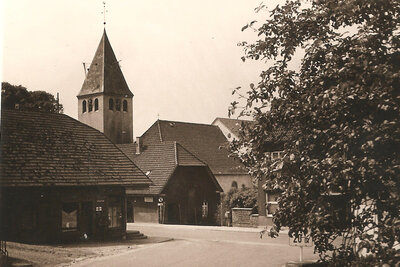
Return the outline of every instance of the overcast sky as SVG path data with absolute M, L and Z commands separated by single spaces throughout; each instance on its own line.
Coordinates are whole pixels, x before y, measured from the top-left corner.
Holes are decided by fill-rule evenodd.
M 259 19 L 266 14 L 256 14 L 253 9 L 259 5 L 262 0 L 143 0 L 117 1 L 106 1 L 106 31 L 127 82 L 134 95 L 134 136 L 140 136 L 157 118 L 158 114 L 161 119 L 205 123 L 211 123 L 215 117 L 227 117 L 229 103 L 235 99 L 231 94 L 232 89 L 238 86 L 247 87 L 250 82 L 258 82 L 259 74 L 264 65 L 259 62 L 242 62 L 240 58 L 243 54 L 242 48 L 237 46 L 237 42 L 254 40 L 256 33 L 249 31 L 241 32 L 242 26 L 257 18 Z M 84 71 L 82 62 L 91 62 L 103 32 L 102 0 L 3 0 L 2 17 L 3 36 L 2 45 L 3 51 L 2 80 L 17 85 L 22 85 L 31 90 L 44 90 L 55 94 L 59 91 L 65 114 L 77 118 L 77 95 L 84 81 Z M 275 7 L 278 1 L 265 0 L 267 6 Z

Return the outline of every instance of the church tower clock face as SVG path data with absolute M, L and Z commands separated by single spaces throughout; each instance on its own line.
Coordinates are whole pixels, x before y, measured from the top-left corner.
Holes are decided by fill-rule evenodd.
M 104 29 L 103 35 L 86 75 L 82 88 L 77 96 L 78 100 L 78 120 L 104 133 L 115 144 L 132 143 L 133 139 L 133 104 L 132 106 L 133 94 L 129 88 L 120 68 L 119 63 L 112 48 L 105 30 Z

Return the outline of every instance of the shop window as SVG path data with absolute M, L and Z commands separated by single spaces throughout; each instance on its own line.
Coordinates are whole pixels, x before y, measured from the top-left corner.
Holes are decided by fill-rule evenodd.
M 93 103 L 92 99 L 89 99 L 88 102 L 88 110 L 90 113 L 93 109 Z
M 109 100 L 109 110 L 113 110 L 114 108 L 114 101 L 111 97 Z
M 99 108 L 99 102 L 97 98 L 96 98 L 94 102 L 94 109 L 96 112 Z
M 121 100 L 120 99 L 116 99 L 116 109 L 117 111 L 121 111 Z
M 117 199 L 110 199 L 108 207 L 108 214 L 109 224 L 109 228 L 117 228 L 121 227 L 122 223 L 122 202 Z
M 266 192 L 266 215 L 271 218 L 276 211 L 278 207 L 278 203 L 277 200 L 279 196 L 279 193 L 277 192 Z
M 62 220 L 62 231 L 76 231 L 77 229 L 78 215 L 78 203 L 63 203 L 62 206 L 62 212 L 61 210 L 62 216 L 61 214 Z
M 126 112 L 128 111 L 128 105 L 127 100 L 124 100 L 123 103 L 123 111 Z
M 85 113 L 87 110 L 87 104 L 86 100 L 83 100 L 82 105 L 82 113 Z

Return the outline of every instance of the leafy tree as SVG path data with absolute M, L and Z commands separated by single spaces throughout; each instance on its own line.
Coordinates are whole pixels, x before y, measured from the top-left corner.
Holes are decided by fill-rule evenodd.
M 24 87 L 20 85 L 18 86 L 12 85 L 6 82 L 2 82 L 2 100 L 1 102 L 2 108 L 14 109 L 17 103 L 19 105 L 19 109 L 24 110 L 30 110 L 47 112 L 56 113 L 63 113 L 63 108 L 62 104 L 57 103 L 57 101 L 52 94 L 48 93 L 44 91 L 29 91 Z
M 233 188 L 229 191 L 227 193 L 223 200 L 223 204 L 226 210 L 229 210 L 233 208 L 252 208 L 256 207 L 257 201 L 257 192 L 255 188 L 250 188 L 244 187 L 240 189 L 234 188 Z
M 350 265 L 381 266 L 387 264 L 394 266 L 399 259 L 400 225 L 399 213 L 400 201 L 400 40 L 400 2 L 396 0 L 332 0 L 296 1 L 289 0 L 283 5 L 268 11 L 266 20 L 259 24 L 254 21 L 243 28 L 252 28 L 259 35 L 259 40 L 253 43 L 241 43 L 245 52 L 243 59 L 265 60 L 269 65 L 260 75 L 259 84 L 250 84 L 250 90 L 246 93 L 247 105 L 240 113 L 253 116 L 256 123 L 252 128 L 243 128 L 241 140 L 234 142 L 232 148 L 255 177 L 267 178 L 264 187 L 283 190 L 279 200 L 279 207 L 274 217 L 274 228 L 278 233 L 282 226 L 290 227 L 289 235 L 304 233 L 311 235 L 321 259 L 333 265 L 342 266 Z M 271 144 L 281 144 L 285 155 L 279 159 L 270 158 Z M 300 68 L 290 67 L 297 52 L 302 56 Z M 341 218 L 336 217 L 339 206 L 345 206 L 348 212 Z M 263 12 L 267 8 L 262 5 L 255 10 Z M 342 201 L 333 201 L 334 194 Z

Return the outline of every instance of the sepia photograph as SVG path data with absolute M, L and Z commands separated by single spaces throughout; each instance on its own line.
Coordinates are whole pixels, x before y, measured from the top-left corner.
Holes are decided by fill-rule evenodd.
M 292 267 L 359 266 L 400 267 L 400 0 L 203 0 L 111 0 L 59 1 L 41 0 L 1 0 L 0 27 L 1 128 L 0 157 L 0 267 L 23 266 L 91 267 L 106 266 L 251 266 Z

